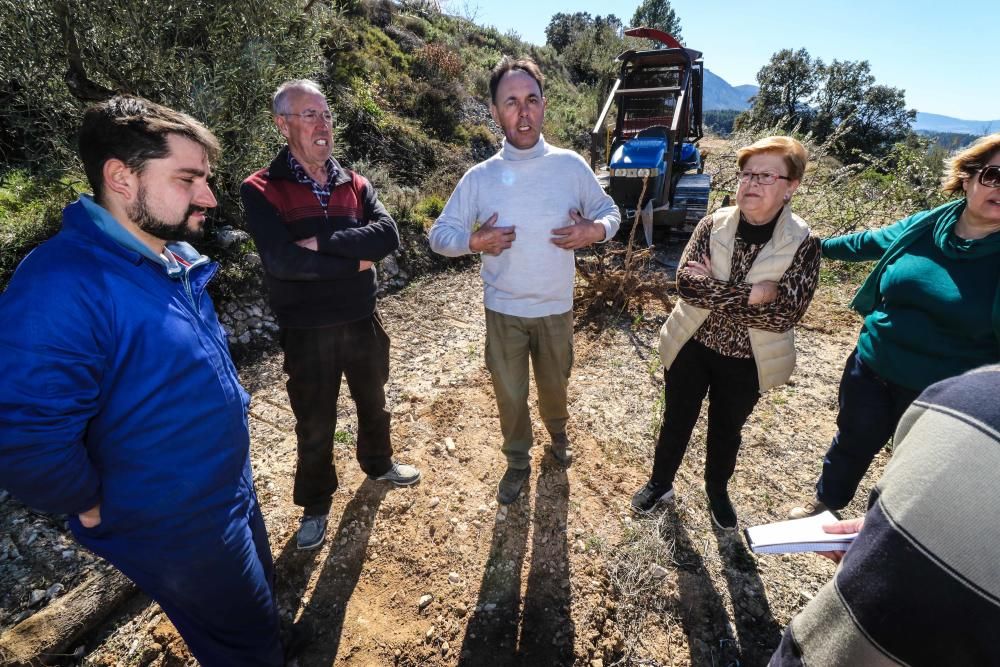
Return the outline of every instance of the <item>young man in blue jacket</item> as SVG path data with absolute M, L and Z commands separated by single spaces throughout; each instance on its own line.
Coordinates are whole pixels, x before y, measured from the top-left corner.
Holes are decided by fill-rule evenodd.
M 45 511 L 70 514 L 70 529 L 81 544 L 111 562 L 161 605 L 202 665 L 282 665 L 283 659 L 273 587 L 273 566 L 266 531 L 254 491 L 249 456 L 248 397 L 240 384 L 210 298 L 204 288 L 218 268 L 186 242 L 201 236 L 207 210 L 217 205 L 207 180 L 220 148 L 213 134 L 191 117 L 136 97 L 116 97 L 86 112 L 79 138 L 80 153 L 94 196 L 84 195 L 64 210 L 62 231 L 33 251 L 19 266 L 0 302 L 0 463 L 0 484 L 25 503 Z

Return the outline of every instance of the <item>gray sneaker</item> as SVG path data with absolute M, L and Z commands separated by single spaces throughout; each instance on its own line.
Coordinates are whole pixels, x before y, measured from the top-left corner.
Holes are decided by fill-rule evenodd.
M 300 519 L 301 524 L 297 534 L 297 550 L 307 550 L 314 549 L 322 545 L 325 537 L 327 524 L 327 515 L 305 515 Z
M 562 432 L 563 433 L 551 434 L 551 442 L 549 449 L 555 460 L 563 467 L 569 467 L 572 462 L 572 449 L 566 433 Z
M 417 468 L 411 465 L 398 463 L 394 461 L 391 468 L 387 472 L 382 475 L 377 477 L 369 476 L 369 480 L 380 481 L 388 481 L 397 486 L 409 486 L 414 484 L 421 479 L 421 473 Z
M 524 484 L 530 475 L 530 466 L 523 469 L 515 469 L 508 467 L 498 486 L 497 500 L 502 505 L 508 505 L 514 502 L 520 494 Z
M 672 485 L 665 484 L 650 480 L 632 496 L 630 505 L 633 511 L 642 514 L 649 514 L 662 502 L 669 501 L 675 497 L 675 493 Z

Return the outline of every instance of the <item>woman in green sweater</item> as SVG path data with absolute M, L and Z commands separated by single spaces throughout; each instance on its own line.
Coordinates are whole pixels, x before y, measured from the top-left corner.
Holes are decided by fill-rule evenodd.
M 791 510 L 789 518 L 801 518 L 847 506 L 874 457 L 889 440 L 903 412 L 924 387 L 982 365 L 1000 361 L 1000 132 L 982 138 L 952 159 L 943 184 L 944 192 L 965 196 L 886 227 L 823 240 L 822 256 L 845 261 L 879 261 L 851 303 L 865 318 L 857 345 L 847 362 L 840 384 L 838 430 L 824 459 L 814 500 Z

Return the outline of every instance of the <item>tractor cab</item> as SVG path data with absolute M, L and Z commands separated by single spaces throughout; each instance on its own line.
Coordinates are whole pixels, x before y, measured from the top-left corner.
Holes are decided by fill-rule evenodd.
M 616 58 L 621 62 L 619 73 L 592 133 L 590 166 L 599 172 L 598 156 L 603 154 L 609 177 L 609 192 L 622 211 L 624 219 L 632 220 L 638 209 L 648 243 L 652 243 L 653 225 L 688 231 L 706 214 L 711 178 L 703 172 L 702 158 L 696 144 L 702 136 L 703 63 L 701 52 L 686 48 L 669 34 L 651 29 L 637 28 L 626 31 L 625 35 L 659 41 L 664 47 L 645 51 L 628 50 Z

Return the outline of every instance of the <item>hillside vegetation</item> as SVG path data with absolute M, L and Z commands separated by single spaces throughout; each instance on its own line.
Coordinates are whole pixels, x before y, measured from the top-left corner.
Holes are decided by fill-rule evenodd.
M 546 73 L 546 137 L 555 144 L 583 151 L 589 146 L 589 131 L 616 72 L 615 56 L 627 48 L 649 48 L 649 42 L 623 37 L 620 18 L 583 13 L 554 15 L 546 31 L 548 43 L 540 47 L 442 12 L 433 0 L 342 0 L 301 2 L 297 0 L 193 0 L 182 4 L 166 0 L 0 0 L 0 70 L 9 73 L 0 84 L 0 289 L 24 254 L 58 229 L 60 209 L 86 186 L 76 157 L 75 134 L 83 108 L 118 91 L 136 94 L 192 113 L 217 133 L 225 149 L 212 183 L 220 199 L 203 249 L 224 264 L 215 288 L 224 298 L 238 296 L 259 272 L 251 240 L 224 247 L 211 232 L 242 225 L 238 189 L 243 177 L 267 164 L 281 143 L 269 114 L 270 95 L 287 78 L 313 77 L 326 89 L 337 118 L 335 156 L 373 180 L 409 242 L 404 252 L 421 255 L 420 240 L 465 168 L 495 152 L 502 136 L 489 116 L 487 84 L 490 69 L 503 55 L 532 56 Z M 921 143 L 911 134 L 904 142 L 870 153 L 851 152 L 851 166 L 823 185 L 824 189 L 844 187 L 924 188 L 939 170 L 941 154 L 919 157 Z M 815 128 L 800 114 L 750 113 L 732 140 L 734 145 L 768 133 L 792 131 L 800 135 Z M 680 20 L 665 0 L 644 0 L 631 19 L 681 34 Z M 817 137 L 824 156 L 841 161 L 858 128 L 832 127 L 828 119 Z M 770 70 L 792 55 L 782 51 L 774 57 Z M 866 218 L 848 215 L 848 226 Z M 414 266 L 429 266 L 428 261 L 413 259 Z M 764 79 L 773 88 L 781 78 Z M 721 191 L 731 186 L 724 178 L 719 184 Z
M 57 229 L 60 209 L 78 192 L 87 189 L 75 152 L 75 135 L 83 109 L 117 91 L 136 94 L 194 114 L 216 132 L 224 148 L 212 182 L 219 199 L 213 229 L 242 226 L 238 190 L 242 178 L 267 164 L 280 144 L 269 114 L 270 95 L 286 78 L 313 77 L 326 89 L 337 117 L 335 155 L 372 179 L 401 226 L 425 226 L 467 166 L 493 153 L 501 138 L 486 108 L 488 72 L 503 54 L 529 55 L 539 62 L 549 77 L 547 137 L 561 145 L 580 146 L 596 111 L 597 96 L 592 86 L 576 86 L 553 47 L 531 47 L 518 39 L 439 12 L 433 3 L 378 0 L 301 3 L 297 0 L 194 0 L 190 2 L 111 0 L 0 0 L 0 146 L 0 288 L 25 253 Z M 250 241 L 225 251 L 207 239 L 206 250 L 225 264 L 221 292 L 237 291 L 251 267 L 243 259 L 252 248 Z

